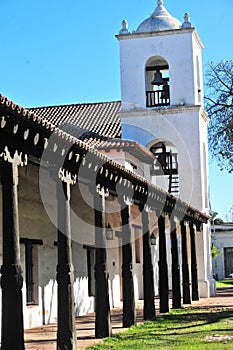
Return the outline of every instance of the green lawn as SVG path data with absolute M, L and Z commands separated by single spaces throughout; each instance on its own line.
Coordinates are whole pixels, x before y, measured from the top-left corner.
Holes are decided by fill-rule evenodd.
M 211 349 L 209 350 L 233 349 L 233 308 L 222 308 L 209 308 L 187 309 L 183 308 L 169 313 L 163 316 L 158 317 L 156 321 L 138 325 L 139 326 L 133 326 L 125 332 L 117 334 L 111 338 L 107 338 L 103 342 L 87 349 L 112 349 L 120 350 L 127 349 L 144 350 L 148 349 L 167 350 L 165 349 L 187 350 L 196 349 L 194 350 Z
M 231 279 L 227 280 L 216 281 L 216 286 L 217 288 L 228 287 L 233 287 L 233 280 Z

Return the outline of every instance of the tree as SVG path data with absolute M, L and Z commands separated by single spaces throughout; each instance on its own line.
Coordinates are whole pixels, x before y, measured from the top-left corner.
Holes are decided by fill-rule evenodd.
M 209 142 L 210 150 L 213 156 L 222 170 L 225 168 L 228 172 L 233 172 L 233 60 L 223 61 L 216 63 L 211 62 L 207 65 L 205 89 L 205 108 L 210 118 L 209 129 Z
M 211 214 L 211 223 L 213 227 L 213 233 L 211 235 L 212 242 L 211 247 L 212 259 L 214 259 L 220 254 L 220 250 L 218 249 L 214 243 L 215 239 L 215 230 L 214 225 L 219 225 L 224 222 L 223 221 L 222 219 L 217 217 L 218 213 L 214 211 Z

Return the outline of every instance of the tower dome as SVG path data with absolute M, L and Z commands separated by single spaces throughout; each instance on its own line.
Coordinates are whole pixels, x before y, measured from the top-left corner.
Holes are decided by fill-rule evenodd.
M 150 32 L 154 32 L 168 30 L 179 29 L 182 25 L 180 21 L 173 17 L 171 15 L 166 9 L 163 5 L 163 1 L 162 0 L 158 0 L 157 5 L 158 5 L 152 15 L 141 23 L 138 27 L 136 31 L 137 33 Z

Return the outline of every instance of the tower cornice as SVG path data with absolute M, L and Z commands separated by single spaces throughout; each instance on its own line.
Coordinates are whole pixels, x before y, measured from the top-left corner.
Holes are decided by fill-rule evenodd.
M 133 109 L 129 110 L 128 108 L 127 110 L 121 109 L 119 112 L 119 116 L 122 118 L 133 117 L 152 116 L 150 117 L 157 115 L 162 115 L 183 114 L 189 112 L 200 112 L 203 119 L 208 123 L 209 119 L 207 114 L 203 107 L 200 105 L 180 105 L 176 106 L 171 106 L 164 108 L 156 108 L 152 109 L 152 108 L 148 109 L 142 108 Z
M 153 32 L 147 32 L 139 33 L 135 32 L 124 34 L 118 34 L 115 36 L 119 41 L 124 40 L 133 39 L 144 38 L 155 37 L 173 35 L 180 35 L 190 33 L 194 33 L 195 36 L 197 41 L 202 49 L 204 48 L 204 46 L 198 34 L 197 30 L 193 27 L 189 28 L 184 28 L 180 29 L 168 30 Z

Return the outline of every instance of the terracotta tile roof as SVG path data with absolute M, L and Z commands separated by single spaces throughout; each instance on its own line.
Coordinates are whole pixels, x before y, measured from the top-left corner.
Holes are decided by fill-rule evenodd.
M 112 102 L 90 103 L 63 105 L 30 108 L 30 110 L 35 113 L 39 117 L 45 119 L 50 122 L 54 125 L 62 129 L 66 128 L 66 132 L 70 132 L 73 128 L 75 126 L 84 131 L 90 131 L 102 136 L 114 138 L 118 138 L 121 137 L 121 128 L 120 119 L 118 113 L 121 106 L 121 101 L 114 101 Z
M 44 107 L 30 108 L 30 110 L 40 117 L 47 120 L 67 133 L 83 141 L 89 145 L 100 150 L 109 150 L 112 148 L 120 148 L 130 153 L 144 162 L 148 163 L 152 163 L 155 157 L 145 148 L 135 141 L 125 140 L 120 139 L 121 135 L 121 123 L 118 113 L 122 103 L 118 101 L 113 102 L 89 103 L 80 104 L 62 105 Z
M 153 154 L 146 148 L 141 145 L 138 141 L 127 140 L 123 139 L 109 139 L 107 140 L 103 140 L 100 142 L 96 143 L 94 147 L 98 149 L 99 151 L 103 150 L 108 151 L 111 149 L 121 149 L 131 154 L 142 161 L 146 163 L 151 164 L 154 162 L 155 158 Z M 90 141 L 89 139 L 89 144 L 91 145 Z M 93 140 L 94 144 L 95 140 Z

